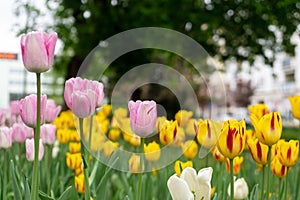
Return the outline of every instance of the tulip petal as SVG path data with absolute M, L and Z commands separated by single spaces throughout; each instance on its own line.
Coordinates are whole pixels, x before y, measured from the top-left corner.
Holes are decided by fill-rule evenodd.
M 183 179 L 179 178 L 178 178 L 176 174 L 173 174 L 168 180 L 167 185 L 170 192 L 173 200 L 194 200 L 194 196 L 192 192 L 190 190 L 188 185 Z

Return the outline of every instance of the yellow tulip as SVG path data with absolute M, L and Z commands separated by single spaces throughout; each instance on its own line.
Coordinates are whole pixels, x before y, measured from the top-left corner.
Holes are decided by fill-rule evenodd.
M 106 139 L 106 135 L 102 133 L 98 133 L 98 134 L 93 133 L 92 136 L 92 138 L 90 148 L 93 152 L 95 152 L 99 150 L 102 150 Z
M 220 152 L 217 147 L 216 145 L 212 150 L 211 153 L 212 153 L 215 160 L 219 162 L 222 162 L 226 161 L 226 157 L 220 153 Z
M 57 136 L 57 140 L 58 140 L 60 144 L 67 144 L 65 143 L 69 142 L 70 134 L 69 135 L 70 130 L 68 129 L 57 129 L 57 134 L 56 132 Z
M 202 120 L 200 119 L 197 123 L 196 125 L 197 139 L 200 144 L 204 147 L 209 149 L 216 145 L 218 138 L 222 128 L 222 123 L 214 121 L 206 120 Z
M 66 154 L 66 163 L 69 168 L 73 170 L 75 170 L 77 168 L 81 167 L 82 163 L 82 158 L 81 153 L 78 153 L 72 154 L 68 152 Z
M 242 164 L 244 160 L 244 159 L 241 155 L 241 157 L 238 156 L 234 158 L 233 161 L 233 171 L 234 175 L 238 174 L 240 172 Z M 230 162 L 228 158 L 226 161 L 226 169 L 229 174 L 230 172 Z
M 181 173 L 181 171 L 188 167 L 193 167 L 193 165 L 192 161 L 183 162 L 178 160 L 177 160 L 174 165 L 174 169 L 178 177 L 180 177 Z
M 108 136 L 110 140 L 115 141 L 119 139 L 121 132 L 119 128 L 113 128 L 109 130 Z
M 178 123 L 180 126 L 185 128 L 187 126 L 188 122 L 192 117 L 193 116 L 193 112 L 192 111 L 180 110 L 175 114 L 175 119 Z
M 249 149 L 248 140 L 255 140 L 256 138 L 255 131 L 250 129 L 247 129 L 246 132 L 246 140 L 245 149 Z
M 74 173 L 75 175 L 79 175 L 79 174 L 83 173 L 83 165 L 81 165 L 81 167 L 74 169 Z
M 253 125 L 255 129 L 256 135 L 260 142 L 269 146 L 271 146 L 276 143 L 280 139 L 282 132 L 282 120 L 279 112 L 273 112 L 263 116 L 259 121 L 256 116 L 252 114 L 250 114 L 250 118 Z
M 298 159 L 299 151 L 299 141 L 297 140 L 291 140 L 288 142 L 284 141 L 279 144 L 279 159 L 282 164 L 288 167 L 294 166 L 296 163 Z
M 190 119 L 187 124 L 186 129 L 185 127 L 185 131 L 187 135 L 192 137 L 196 136 L 195 127 L 196 120 L 194 119 Z
M 197 143 L 193 140 L 189 140 L 187 141 L 182 144 L 181 145 L 182 151 L 184 156 L 189 159 L 192 159 L 197 155 L 198 151 L 198 147 Z
M 76 176 L 75 177 L 75 187 L 78 193 L 84 193 L 85 189 L 84 184 L 84 174 L 82 173 Z
M 294 95 L 296 96 L 290 96 L 289 99 L 291 105 L 292 113 L 293 117 L 296 119 L 300 120 L 300 96 L 298 95 Z
M 133 153 L 129 160 L 129 169 L 131 173 L 139 173 L 141 171 L 140 166 L 140 156 L 137 156 L 137 155 Z
M 153 162 L 157 161 L 160 157 L 160 148 L 159 144 L 158 144 L 154 141 L 150 143 L 147 145 L 148 144 L 144 144 L 144 147 L 145 157 L 148 161 Z
M 102 150 L 104 154 L 106 157 L 110 157 L 111 154 L 117 149 L 118 145 L 118 143 L 117 142 L 107 141 L 103 144 L 103 148 Z
M 224 121 L 223 126 L 217 144 L 219 151 L 226 157 L 232 159 L 237 156 L 241 154 L 244 148 L 245 144 L 245 132 L 246 128 L 245 121 L 243 120 L 239 122 L 236 120 L 229 120 L 225 122 Z
M 249 139 L 248 142 L 250 152 L 252 157 L 255 162 L 262 165 L 266 165 L 268 162 L 268 157 L 269 147 L 266 145 L 260 142 L 259 141 L 258 139 L 252 140 L 254 139 Z
M 75 153 L 79 153 L 81 149 L 81 145 L 80 142 L 70 142 L 69 145 L 69 149 L 70 153 L 73 153 L 71 154 Z
M 264 104 L 255 104 L 257 105 L 248 106 L 248 111 L 249 109 L 250 114 L 254 114 L 257 118 L 258 120 L 262 118 L 264 115 L 268 114 L 269 110 L 268 112 L 268 107 Z
M 133 134 L 130 136 L 129 143 L 130 144 L 133 146 L 140 146 L 141 142 L 141 140 L 140 136 L 136 135 L 137 134 Z
M 157 117 L 156 124 L 156 129 L 157 133 L 160 133 L 161 128 L 162 128 L 164 123 L 168 121 L 167 120 L 165 116 L 159 116 L 161 117 Z
M 288 167 L 285 166 L 281 164 L 280 160 L 279 162 L 279 157 L 277 156 L 276 155 L 272 161 L 271 160 L 271 165 L 272 173 L 276 176 L 281 178 L 285 177 L 287 173 Z
M 69 133 L 69 140 L 72 141 L 76 142 L 80 142 L 80 137 L 78 132 L 76 131 L 78 130 L 72 129 L 74 130 L 70 130 Z
M 173 142 L 173 141 L 176 137 L 179 129 L 177 121 L 167 121 L 164 123 L 163 124 L 159 134 L 160 140 L 163 145 L 167 145 Z
M 110 104 L 106 104 L 101 107 L 101 112 L 107 117 L 108 117 L 112 114 L 111 113 L 112 108 Z

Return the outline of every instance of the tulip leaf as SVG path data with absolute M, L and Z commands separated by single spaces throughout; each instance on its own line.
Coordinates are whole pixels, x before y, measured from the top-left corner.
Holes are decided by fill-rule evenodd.
M 14 195 L 14 199 L 22 199 L 22 193 L 21 193 L 19 185 L 18 186 L 19 181 L 17 179 L 15 169 L 13 160 L 11 160 L 11 170 L 10 170 L 13 182 L 13 189 Z
M 99 165 L 99 161 L 98 160 L 93 168 L 89 179 L 90 179 L 90 184 L 89 182 L 90 188 L 95 179 L 97 171 Z
M 250 198 L 248 199 L 253 200 L 259 199 L 258 196 L 258 184 L 256 184 L 253 188 L 250 194 Z
M 23 182 L 25 190 L 25 197 L 24 195 L 25 198 L 23 199 L 28 200 L 30 200 L 30 190 L 27 177 L 23 174 Z
M 56 200 L 54 198 L 39 190 L 39 196 L 41 200 Z
M 72 188 L 73 190 L 72 186 L 69 186 L 62 194 L 59 198 L 59 199 L 56 200 L 65 200 L 72 199 L 71 196 L 73 192 Z

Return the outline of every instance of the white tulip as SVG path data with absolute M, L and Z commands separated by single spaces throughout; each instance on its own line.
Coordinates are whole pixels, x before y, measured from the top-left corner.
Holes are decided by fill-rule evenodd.
M 249 192 L 247 183 L 246 182 L 243 178 L 236 179 L 236 177 L 234 177 L 234 199 L 236 200 L 240 200 L 245 199 L 248 195 Z M 228 190 L 228 194 L 230 197 L 230 185 L 229 183 Z
M 180 178 L 175 174 L 170 177 L 167 183 L 170 192 L 173 200 L 208 200 L 210 199 L 211 189 L 211 180 L 213 169 L 210 167 L 201 169 L 197 174 L 195 169 L 194 169 L 190 167 L 186 167 L 182 172 Z

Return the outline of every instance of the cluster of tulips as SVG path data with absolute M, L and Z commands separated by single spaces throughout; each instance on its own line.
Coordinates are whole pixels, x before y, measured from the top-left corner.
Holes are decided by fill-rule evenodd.
M 47 177 L 48 184 L 46 193 L 39 192 L 40 168 L 40 162 L 43 158 L 45 144 L 48 154 L 45 167 L 50 167 L 50 157 L 55 158 L 60 150 L 68 145 L 68 150 L 64 152 L 65 158 L 65 165 L 72 171 L 74 178 L 73 184 L 80 196 L 87 200 L 99 197 L 95 189 L 90 187 L 95 179 L 99 155 L 103 155 L 108 159 L 114 158 L 121 159 L 119 152 L 124 150 L 131 152 L 129 157 L 123 156 L 121 165 L 126 165 L 130 176 L 138 177 L 137 186 L 133 190 L 136 194 L 136 199 L 144 199 L 146 190 L 143 186 L 150 173 L 144 173 L 151 171 L 153 176 L 159 176 L 160 171 L 166 171 L 167 178 L 163 184 L 168 188 L 169 193 L 165 192 L 175 200 L 204 200 L 221 198 L 220 191 L 224 191 L 218 184 L 212 185 L 213 174 L 224 170 L 218 165 L 212 164 L 208 158 L 212 157 L 218 163 L 225 163 L 225 168 L 230 175 L 225 183 L 228 196 L 232 199 L 244 199 L 249 197 L 249 190 L 246 178 L 239 176 L 248 149 L 261 174 L 261 192 L 257 193 L 257 188 L 252 188 L 251 198 L 269 199 L 275 196 L 275 192 L 270 183 L 273 179 L 271 173 L 285 181 L 280 181 L 280 191 L 277 197 L 281 199 L 287 199 L 288 183 L 288 175 L 291 168 L 297 163 L 299 151 L 299 140 L 282 140 L 282 120 L 279 112 L 269 112 L 265 105 L 259 104 L 249 107 L 250 117 L 254 130 L 247 129 L 245 121 L 229 120 L 220 122 L 194 118 L 192 111 L 180 110 L 170 121 L 163 116 L 157 117 L 157 103 L 151 100 L 141 101 L 128 101 L 128 108 L 113 108 L 109 105 L 103 105 L 104 99 L 104 85 L 97 81 L 76 77 L 66 81 L 64 91 L 64 100 L 70 110 L 61 112 L 61 107 L 56 105 L 53 100 L 47 100 L 46 95 L 41 95 L 41 74 L 51 68 L 54 58 L 54 52 L 57 34 L 49 34 L 42 32 L 31 32 L 21 37 L 21 46 L 23 62 L 27 70 L 36 74 L 37 80 L 37 95 L 32 94 L 20 100 L 11 102 L 10 110 L 1 110 L 0 115 L 0 148 L 4 150 L 3 162 L 7 162 L 5 150 L 19 143 L 19 155 L 12 156 L 15 163 L 23 164 L 23 144 L 25 144 L 26 159 L 33 164 L 32 176 L 31 187 L 25 187 L 24 197 L 35 200 L 40 196 L 54 199 L 51 183 L 51 176 Z M 171 163 L 173 170 L 169 171 L 159 164 L 167 156 L 163 150 L 166 146 L 181 153 Z M 290 97 L 293 114 L 296 119 L 300 119 L 300 96 Z M 7 164 L 3 163 L 4 169 L 1 193 L 2 199 L 6 199 Z M 69 190 L 65 190 L 59 199 L 70 199 Z M 109 168 L 104 174 L 98 186 L 103 186 L 102 180 L 110 181 L 107 177 Z M 206 158 L 205 164 L 201 164 L 201 170 L 197 163 L 201 162 Z M 19 194 L 18 190 L 14 190 L 15 198 Z M 298 193 L 293 196 L 298 199 Z M 132 188 L 128 187 L 130 193 Z

